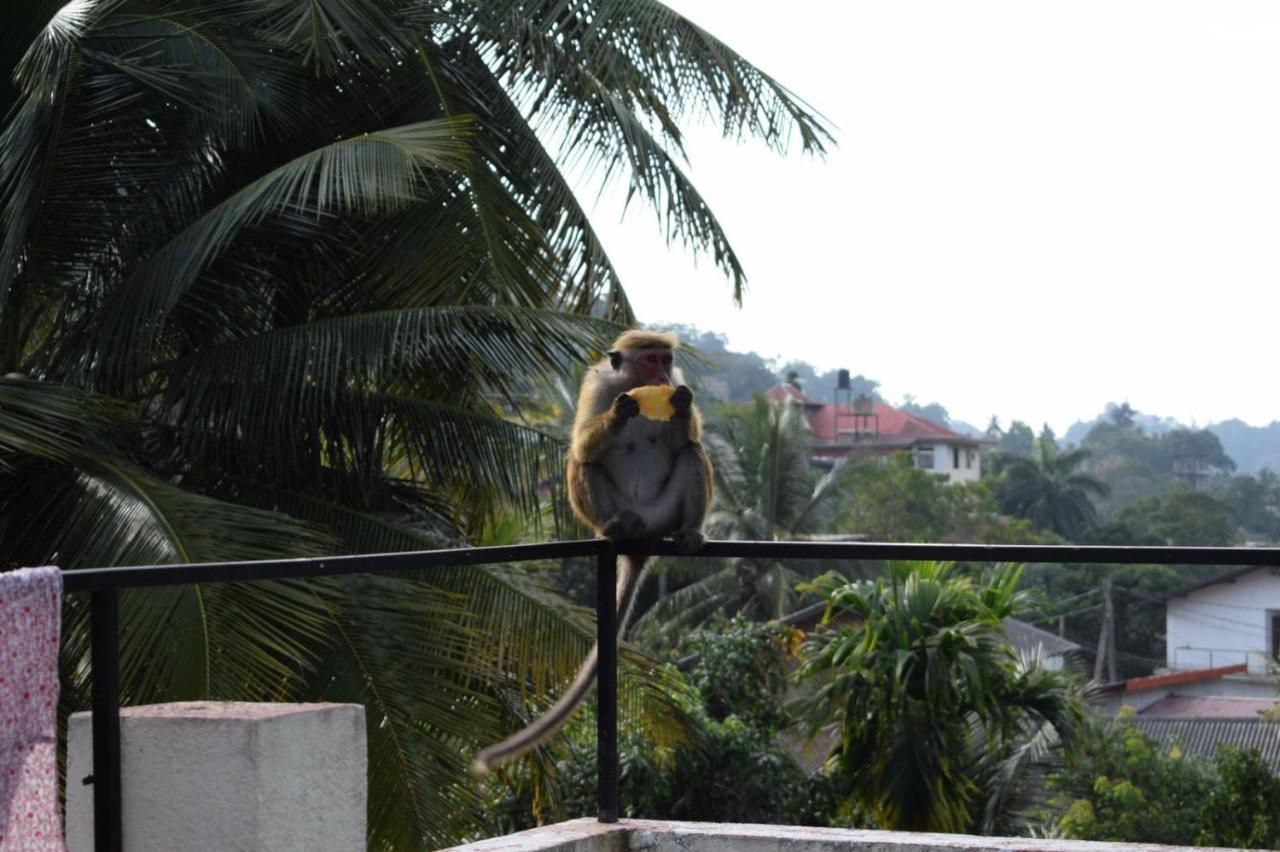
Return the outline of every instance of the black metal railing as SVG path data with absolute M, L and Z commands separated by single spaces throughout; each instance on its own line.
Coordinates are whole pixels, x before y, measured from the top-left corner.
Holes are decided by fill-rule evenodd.
M 617 554 L 681 556 L 670 542 L 615 546 L 601 539 L 538 544 L 337 557 L 155 566 L 83 569 L 64 573 L 65 593 L 91 593 L 94 833 L 97 852 L 119 852 L 122 848 L 118 639 L 120 590 L 201 583 L 300 578 L 395 571 L 418 571 L 441 567 L 594 556 L 598 559 L 597 636 L 600 647 L 598 662 L 598 816 L 604 823 L 618 820 L 617 683 L 614 596 Z M 790 542 L 711 541 L 699 552 L 698 557 L 816 560 L 928 560 L 972 562 L 1258 566 L 1280 568 L 1280 549 L 983 545 L 955 544 L 899 544 L 864 542 Z

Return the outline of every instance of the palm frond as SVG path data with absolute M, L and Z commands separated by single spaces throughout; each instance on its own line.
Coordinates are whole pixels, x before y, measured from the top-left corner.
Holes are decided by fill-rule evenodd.
M 538 82 L 550 89 L 578 68 L 604 82 L 631 107 L 642 108 L 654 121 L 669 124 L 674 116 L 701 117 L 708 114 L 719 118 L 726 138 L 753 136 L 780 150 L 785 150 L 791 133 L 798 132 L 803 150 L 821 153 L 831 137 L 812 110 L 772 78 L 749 63 L 728 46 L 657 0 L 597 0 L 576 5 L 552 4 L 531 8 L 522 0 L 505 0 L 485 5 L 479 19 L 497 57 L 496 66 L 500 73 L 524 81 L 530 88 Z
M 394 7 L 399 4 L 366 0 L 308 0 L 302 3 L 291 0 L 267 0 L 262 5 L 261 28 L 271 40 L 285 49 L 302 55 L 303 62 L 318 72 L 340 72 L 345 61 L 359 56 L 377 63 L 392 63 L 409 51 L 411 45 L 405 29 L 397 19 Z
M 99 61 L 112 65 L 143 88 L 152 88 L 206 126 L 230 147 L 241 148 L 261 133 L 264 120 L 284 132 L 300 128 L 307 89 L 295 65 L 278 53 L 262 49 L 263 43 L 256 32 L 245 25 L 257 13 L 258 4 L 243 0 L 209 0 L 193 6 L 178 6 L 158 0 L 128 0 L 98 22 L 86 43 Z M 153 117 L 160 122 L 165 111 L 157 111 Z
M 105 440 L 108 433 L 118 427 L 131 411 L 131 407 L 110 398 L 92 394 L 73 387 L 23 378 L 0 377 L 0 469 L 3 469 L 5 453 L 22 453 L 53 461 L 69 461 L 75 454 L 97 450 L 95 444 Z
M 500 393 L 514 392 L 520 382 L 566 371 L 602 352 L 619 327 L 593 318 L 547 311 L 469 305 L 465 306 L 391 310 L 316 321 L 204 349 L 172 363 L 169 397 L 193 403 L 220 384 L 234 385 L 243 393 L 263 387 L 287 401 L 309 387 L 319 387 L 334 395 L 355 383 L 406 381 L 418 376 L 440 377 L 461 376 L 483 388 Z
M 635 620 L 631 631 L 633 635 L 640 636 L 650 635 L 657 630 L 682 632 L 697 626 L 719 611 L 723 611 L 740 596 L 741 589 L 734 565 L 729 565 L 703 577 L 661 599 Z
M 531 216 L 538 221 L 567 284 L 559 299 L 562 308 L 583 314 L 604 301 L 603 317 L 627 325 L 635 324 L 634 315 L 617 273 L 586 214 L 554 160 L 511 97 L 479 55 L 465 47 L 451 44 L 448 53 L 433 47 L 422 47 L 437 70 L 439 85 L 458 99 L 465 96 L 483 105 L 476 113 L 477 124 L 497 143 L 488 145 L 485 152 L 504 181 L 529 208 Z
M 464 119 L 443 119 L 392 128 L 334 142 L 292 160 L 251 183 L 203 215 L 133 272 L 105 308 L 96 354 L 82 363 L 83 371 L 119 382 L 141 370 L 166 317 L 196 280 L 205 265 L 222 250 L 240 229 L 269 215 L 290 212 L 319 216 L 338 209 L 373 215 L 397 209 L 416 198 L 430 168 L 457 169 L 466 162 L 469 122 Z

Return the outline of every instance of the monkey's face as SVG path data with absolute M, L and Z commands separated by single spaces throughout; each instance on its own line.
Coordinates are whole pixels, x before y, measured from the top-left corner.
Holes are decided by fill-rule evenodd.
M 635 362 L 639 384 L 646 385 L 670 385 L 673 365 L 673 355 L 670 349 L 647 349 L 640 351 L 636 357 Z

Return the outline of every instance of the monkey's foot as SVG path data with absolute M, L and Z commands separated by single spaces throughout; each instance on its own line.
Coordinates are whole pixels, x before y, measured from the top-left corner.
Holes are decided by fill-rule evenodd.
M 694 529 L 681 529 L 672 534 L 672 539 L 683 554 L 692 554 L 701 550 L 705 543 L 705 538 L 701 531 Z
M 646 538 L 647 527 L 643 519 L 636 512 L 626 510 L 616 514 L 607 522 L 602 530 L 603 536 L 613 541 L 634 540 Z

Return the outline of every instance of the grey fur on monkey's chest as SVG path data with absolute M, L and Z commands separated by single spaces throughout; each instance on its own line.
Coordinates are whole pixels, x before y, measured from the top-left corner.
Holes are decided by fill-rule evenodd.
M 602 461 L 621 498 L 639 504 L 646 504 L 658 498 L 674 467 L 671 439 L 672 422 L 653 420 L 637 415 L 628 420 L 617 435 L 612 448 Z

